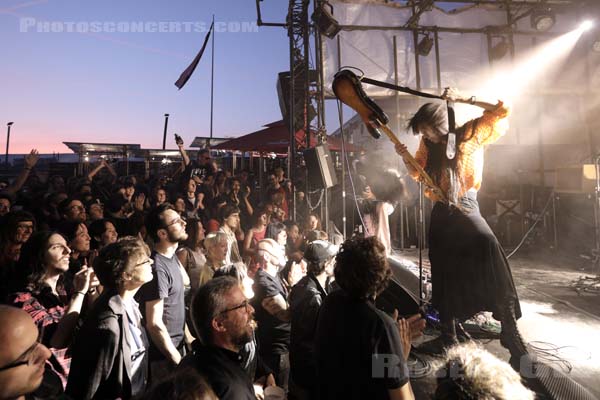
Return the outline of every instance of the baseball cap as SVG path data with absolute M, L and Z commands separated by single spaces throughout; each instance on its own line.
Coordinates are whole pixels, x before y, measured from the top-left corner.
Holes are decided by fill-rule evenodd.
M 339 251 L 339 247 L 327 241 L 321 240 L 315 240 L 308 245 L 306 250 L 304 254 L 304 258 L 309 262 L 319 263 L 325 261 L 330 258 L 336 255 Z

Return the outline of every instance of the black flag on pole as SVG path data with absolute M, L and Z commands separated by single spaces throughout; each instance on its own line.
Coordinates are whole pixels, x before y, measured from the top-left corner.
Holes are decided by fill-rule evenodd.
M 179 78 L 174 84 L 180 89 L 185 85 L 193 73 L 197 66 L 204 52 L 210 36 L 213 29 L 214 21 L 211 25 L 209 30 L 204 40 L 204 42 L 200 50 L 192 62 L 181 74 Z

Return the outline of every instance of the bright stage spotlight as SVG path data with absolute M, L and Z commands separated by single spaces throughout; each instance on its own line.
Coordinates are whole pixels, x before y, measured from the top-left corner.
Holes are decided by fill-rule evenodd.
M 545 7 L 534 9 L 531 15 L 531 26 L 538 31 L 547 31 L 553 27 L 556 21 L 555 13 L 549 8 Z
M 594 25 L 593 21 L 589 20 L 588 20 L 581 22 L 580 28 L 582 31 L 586 31 L 590 30 L 593 26 Z
M 431 39 L 429 35 L 425 35 L 418 44 L 417 47 L 417 53 L 422 56 L 425 57 L 429 55 L 434 44 L 433 40 Z

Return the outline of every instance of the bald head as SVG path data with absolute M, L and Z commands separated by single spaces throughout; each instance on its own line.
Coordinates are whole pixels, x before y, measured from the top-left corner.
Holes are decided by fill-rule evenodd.
M 21 336 L 33 329 L 37 335 L 37 329 L 30 316 L 26 312 L 21 309 L 5 305 L 0 305 L 0 343 L 8 343 L 12 338 Z M 0 364 L 3 360 L 2 357 L 8 346 L 3 346 L 0 349 Z
M 38 343 L 38 330 L 30 316 L 24 310 L 0 304 L 0 344 L 0 369 L 5 369 L 0 372 L 0 400 L 17 398 L 36 390 L 42 382 L 45 362 L 50 356 L 49 350 L 42 344 Z

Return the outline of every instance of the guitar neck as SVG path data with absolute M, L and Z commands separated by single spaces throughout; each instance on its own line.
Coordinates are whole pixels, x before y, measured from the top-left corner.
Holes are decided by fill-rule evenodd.
M 447 201 L 443 194 L 441 190 L 433 181 L 429 175 L 421 166 L 412 155 L 409 153 L 402 157 L 416 170 L 424 184 L 432 189 L 437 192 L 437 196 L 443 201 Z M 378 126 L 389 138 L 395 145 L 404 145 L 396 136 L 387 125 L 382 125 Z

